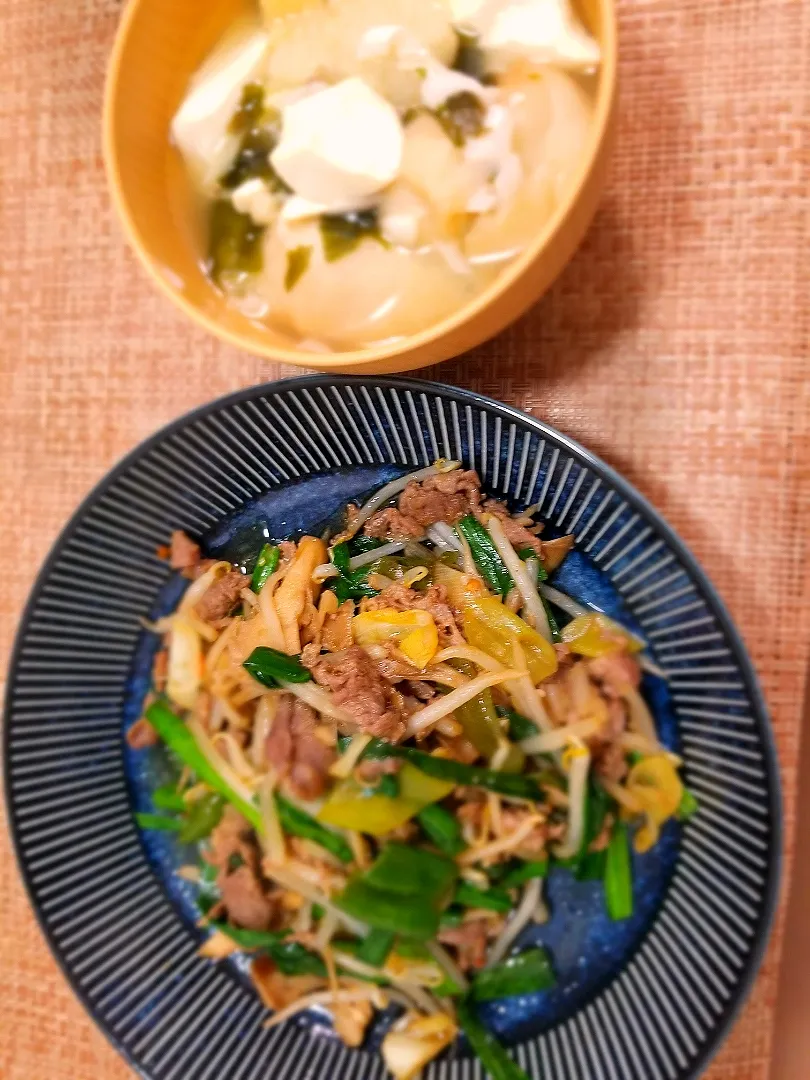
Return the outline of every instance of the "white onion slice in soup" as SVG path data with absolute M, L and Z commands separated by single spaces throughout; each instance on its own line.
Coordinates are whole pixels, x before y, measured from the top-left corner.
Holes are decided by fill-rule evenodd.
M 592 129 L 593 105 L 591 98 L 575 78 L 561 71 L 546 66 L 532 78 L 525 78 L 509 85 L 515 95 L 511 108 L 514 122 L 514 142 L 529 177 L 540 175 L 549 176 L 556 199 L 563 199 L 568 194 L 570 182 L 582 163 Z
M 312 251 L 308 268 L 290 291 L 284 289 L 287 260 L 287 249 L 275 230 L 268 232 L 265 243 L 265 268 L 253 284 L 269 301 L 275 314 L 303 337 L 317 339 L 336 346 L 386 340 L 416 333 L 469 301 L 477 292 L 474 279 L 449 273 L 439 252 L 412 252 L 402 248 L 386 248 L 373 239 L 363 239 L 351 253 L 332 263 L 325 261 L 318 225 L 296 227 L 293 239 L 286 240 L 289 247 L 310 246 Z
M 497 264 L 515 256 L 552 215 L 570 192 L 571 180 L 582 163 L 590 135 L 592 122 L 592 104 L 586 92 L 566 73 L 546 68 L 532 77 L 510 82 L 514 148 L 521 163 L 523 176 L 515 192 L 493 212 L 481 215 L 471 227 L 465 239 L 465 251 L 473 266 Z M 532 223 L 527 234 L 527 222 Z
M 469 200 L 487 178 L 487 166 L 467 160 L 461 149 L 453 144 L 437 120 L 426 114 L 418 117 L 406 126 L 402 162 L 399 177 L 433 207 L 441 224 L 454 215 L 464 215 Z

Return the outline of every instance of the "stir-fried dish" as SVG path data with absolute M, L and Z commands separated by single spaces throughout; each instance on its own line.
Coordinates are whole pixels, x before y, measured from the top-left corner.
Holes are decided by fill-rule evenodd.
M 554 984 L 553 960 L 541 946 L 521 947 L 525 929 L 548 918 L 542 888 L 550 869 L 560 867 L 582 879 L 603 881 L 606 912 L 616 920 L 633 914 L 632 848 L 641 855 L 657 843 L 665 822 L 694 813 L 695 801 L 679 779 L 679 758 L 662 746 L 640 688 L 644 643 L 625 628 L 552 587 L 548 580 L 573 547 L 573 536 L 547 539 L 532 507 L 517 513 L 482 493 L 478 475 L 444 460 L 383 487 L 363 506 L 349 505 L 339 534 L 265 544 L 249 568 L 203 558 L 197 543 L 178 531 L 164 554 L 191 581 L 176 611 L 151 627 L 164 638 L 154 664 L 154 694 L 127 738 L 135 749 L 163 742 L 176 769 L 176 781 L 153 792 L 154 813 L 137 815 L 142 828 L 174 830 L 185 844 L 199 843 L 199 860 L 179 872 L 198 886 L 205 956 L 217 961 L 239 951 L 250 955 L 252 980 L 275 1025 L 315 1005 L 330 1012 L 336 1033 L 350 1046 L 360 1046 L 376 1010 L 398 1007 L 382 1042 L 382 1056 L 397 1080 L 412 1078 L 462 1032 L 495 1080 L 524 1075 L 479 1019 L 478 1003 L 545 990 Z

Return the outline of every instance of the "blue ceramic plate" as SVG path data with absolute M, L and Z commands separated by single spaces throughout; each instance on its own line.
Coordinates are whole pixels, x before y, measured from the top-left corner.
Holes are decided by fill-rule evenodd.
M 160 755 L 128 752 L 121 733 L 140 712 L 156 641 L 141 629 L 141 620 L 171 610 L 183 586 L 154 552 L 178 526 L 232 559 L 256 549 L 261 538 L 319 531 L 351 499 L 360 499 L 385 482 L 445 455 L 478 470 L 488 491 L 519 507 L 539 502 L 549 535 L 574 532 L 577 546 L 555 578 L 559 587 L 602 608 L 645 636 L 667 680 L 646 676 L 644 688 L 665 744 L 685 757 L 685 778 L 702 810 L 685 828 L 672 824 L 652 853 L 635 861 L 636 912 L 618 925 L 605 917 L 600 887 L 556 870 L 549 881 L 550 922 L 527 933 L 552 952 L 559 980 L 555 990 L 490 1006 L 488 1019 L 533 1078 L 548 1080 L 673 1080 L 698 1076 L 735 1017 L 762 955 L 774 906 L 779 866 L 780 796 L 772 736 L 759 689 L 737 632 L 702 570 L 665 523 L 625 481 L 582 447 L 516 409 L 452 388 L 409 380 L 317 376 L 246 390 L 193 412 L 147 441 L 114 469 L 76 512 L 42 571 L 22 622 L 11 671 L 5 727 L 6 794 L 20 866 L 44 932 L 73 986 L 103 1030 L 137 1070 L 152 1080 L 351 1080 L 383 1076 L 373 1031 L 365 1050 L 348 1051 L 332 1035 L 326 1017 L 312 1014 L 269 1031 L 262 1027 L 263 1010 L 239 966 L 199 960 L 192 897 L 173 871 L 188 857 L 168 834 L 139 834 L 132 810 L 149 808 L 149 792 L 160 780 Z M 473 1080 L 483 1073 L 460 1046 L 426 1071 L 428 1080 Z

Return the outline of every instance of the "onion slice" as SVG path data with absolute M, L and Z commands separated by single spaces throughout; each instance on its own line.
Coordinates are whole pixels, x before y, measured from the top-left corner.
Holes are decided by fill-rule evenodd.
M 259 790 L 259 802 L 264 828 L 264 834 L 261 838 L 262 845 L 265 855 L 275 864 L 283 864 L 286 860 L 286 848 L 283 833 L 275 803 L 276 775 L 271 771 L 262 783 Z
M 526 753 L 531 755 L 556 752 L 563 749 L 574 740 L 583 740 L 597 734 L 603 725 L 599 719 L 590 717 L 522 740 L 519 745 Z
M 553 854 L 560 859 L 572 858 L 577 855 L 582 845 L 586 822 L 588 776 L 591 762 L 590 752 L 583 747 L 577 747 L 569 770 L 568 783 L 569 806 L 567 830 L 565 840 L 553 848 Z
M 513 663 L 518 672 L 518 677 L 511 681 L 507 688 L 517 711 L 537 725 L 544 732 L 551 732 L 555 726 L 548 714 L 540 698 L 538 690 L 534 686 L 528 671 L 528 666 L 525 654 L 516 637 L 512 642 Z
M 588 608 L 583 606 L 569 596 L 544 582 L 540 582 L 539 591 L 544 597 L 573 618 L 581 617 L 596 612 L 603 613 L 600 609 L 594 606 Z
M 411 715 L 408 720 L 408 737 L 423 733 L 438 721 L 478 695 L 484 690 L 497 684 L 519 678 L 520 672 L 503 668 L 502 670 L 495 672 L 488 671 L 470 680 L 464 685 L 439 698 Z
M 463 553 L 463 546 L 458 536 L 448 523 L 442 522 L 436 522 L 427 527 L 427 538 L 438 548 L 446 552 L 454 552 L 459 554 Z
M 542 599 L 527 571 L 504 532 L 502 524 L 495 515 L 490 515 L 486 522 L 486 527 L 498 551 L 513 579 L 523 601 L 523 617 L 531 625 L 548 641 L 553 641 L 549 622 Z
M 459 659 L 471 661 L 483 669 L 489 671 L 501 671 L 505 668 L 500 662 L 481 649 L 467 645 L 451 645 L 437 653 L 432 660 L 435 665 L 453 659 Z

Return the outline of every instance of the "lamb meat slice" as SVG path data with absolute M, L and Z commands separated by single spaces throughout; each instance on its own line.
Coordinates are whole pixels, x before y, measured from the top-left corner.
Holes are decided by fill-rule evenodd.
M 438 940 L 442 944 L 451 946 L 457 950 L 457 960 L 460 968 L 465 971 L 476 970 L 484 967 L 486 962 L 488 941 L 493 929 L 491 921 L 486 919 L 473 919 L 457 927 L 440 930 Z
M 126 736 L 126 740 L 130 748 L 134 750 L 140 750 L 149 748 L 155 745 L 159 742 L 159 737 L 155 729 L 145 717 L 140 717 L 128 730 Z
M 242 590 L 248 587 L 249 582 L 247 577 L 238 570 L 234 570 L 226 573 L 211 584 L 196 605 L 196 613 L 203 621 L 213 624 L 230 615 L 240 598 Z
M 369 518 L 364 527 L 364 535 L 383 540 L 400 540 L 421 539 L 424 535 L 425 529 L 419 522 L 409 517 L 392 506 L 378 511 Z
M 277 905 L 275 899 L 267 893 L 256 871 L 245 864 L 224 876 L 220 883 L 221 895 L 230 920 L 239 927 L 254 930 L 269 930 L 273 924 L 277 913 Z
M 227 805 L 219 822 L 212 831 L 209 845 L 204 854 L 205 860 L 222 873 L 232 868 L 232 858 L 237 857 L 243 862 L 253 866 L 258 865 L 258 854 L 251 842 L 252 836 L 252 829 L 249 822 L 232 805 Z
M 221 902 L 229 919 L 236 925 L 248 929 L 265 930 L 271 927 L 278 913 L 276 898 L 270 894 L 261 878 L 259 868 L 259 852 L 250 823 L 233 806 L 226 806 L 222 818 L 212 833 L 210 843 L 204 858 L 218 870 L 216 881 L 221 893 Z
M 335 759 L 335 751 L 320 740 L 316 734 L 317 716 L 312 708 L 292 695 L 284 694 L 280 698 L 272 726 L 265 745 L 267 760 L 276 770 L 283 784 L 293 796 L 306 801 L 317 799 L 326 791 L 330 767 Z
M 383 677 L 373 659 L 358 645 L 341 651 L 321 656 L 308 665 L 315 681 L 330 691 L 335 702 L 350 714 L 360 731 L 394 742 L 400 741 L 405 735 L 406 726 L 399 697 Z
M 618 698 L 605 696 L 609 720 L 599 734 L 586 741 L 592 752 L 593 767 L 596 774 L 607 780 L 617 783 L 624 779 L 628 771 L 626 752 L 619 739 L 626 728 L 627 720 L 627 710 L 624 702 Z
M 421 482 L 411 481 L 400 495 L 398 505 L 400 512 L 424 528 L 439 521 L 454 525 L 462 518 L 476 510 L 480 502 L 480 479 L 474 470 L 449 472 L 430 477 Z

